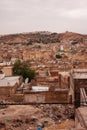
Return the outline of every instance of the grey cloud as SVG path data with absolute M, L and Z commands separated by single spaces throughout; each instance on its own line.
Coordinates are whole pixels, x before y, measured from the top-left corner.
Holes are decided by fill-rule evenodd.
M 86 29 L 87 27 L 86 23 L 87 21 L 87 0 L 0 0 L 0 33 L 13 33 L 20 32 L 44 30 L 61 32 L 64 31 L 68 30 L 73 31 L 84 33 L 87 33 Z

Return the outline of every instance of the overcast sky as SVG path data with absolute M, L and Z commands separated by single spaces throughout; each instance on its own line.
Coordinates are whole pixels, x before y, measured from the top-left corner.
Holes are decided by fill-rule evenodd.
M 29 32 L 36 31 L 43 31 L 60 32 L 70 31 L 75 32 L 87 34 L 87 0 L 0 0 L 0 34 L 13 33 Z

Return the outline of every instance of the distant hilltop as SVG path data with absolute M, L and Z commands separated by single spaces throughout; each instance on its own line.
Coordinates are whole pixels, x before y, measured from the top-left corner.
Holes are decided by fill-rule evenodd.
M 45 44 L 50 43 L 65 42 L 70 42 L 68 41 L 72 42 L 73 41 L 79 43 L 84 43 L 84 41 L 87 41 L 87 35 L 80 34 L 72 32 L 69 32 L 67 31 L 63 33 L 55 33 L 57 32 L 52 33 L 48 31 L 34 31 L 36 32 L 23 33 L 15 34 L 1 35 L 0 38 L 0 44 L 17 44 L 22 43 L 20 44 L 32 43 L 30 42 L 35 43 L 47 43 Z

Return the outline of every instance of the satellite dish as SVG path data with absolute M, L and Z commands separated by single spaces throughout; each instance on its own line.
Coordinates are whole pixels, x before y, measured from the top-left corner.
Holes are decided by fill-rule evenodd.
M 5 76 L 5 74 L 0 74 L 0 79 L 3 79 Z
M 26 78 L 25 80 L 25 84 L 27 84 L 29 80 L 29 78 Z

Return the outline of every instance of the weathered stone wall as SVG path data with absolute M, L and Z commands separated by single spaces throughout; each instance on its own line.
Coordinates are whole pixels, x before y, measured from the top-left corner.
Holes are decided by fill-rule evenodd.
M 59 90 L 61 91 L 54 91 L 50 92 L 52 91 L 46 92 L 31 92 L 24 94 L 24 102 L 27 103 L 68 103 L 68 91 L 64 90 L 64 91 Z
M 2 86 L 4 87 L 0 87 L 0 95 L 10 95 L 11 88 L 8 86 Z
M 47 76 L 49 77 L 37 77 L 36 80 L 37 85 L 43 85 L 48 86 L 52 89 L 59 88 L 59 77 L 57 77 L 59 76 L 53 77 Z
M 4 86 L 0 87 L 0 95 L 3 95 L 10 96 L 11 94 L 15 94 L 16 92 L 16 90 L 18 86 L 18 84 L 13 85 L 15 86 Z
M 24 99 L 24 95 L 22 94 L 12 94 L 11 96 L 11 100 L 13 100 L 15 102 L 23 102 Z

